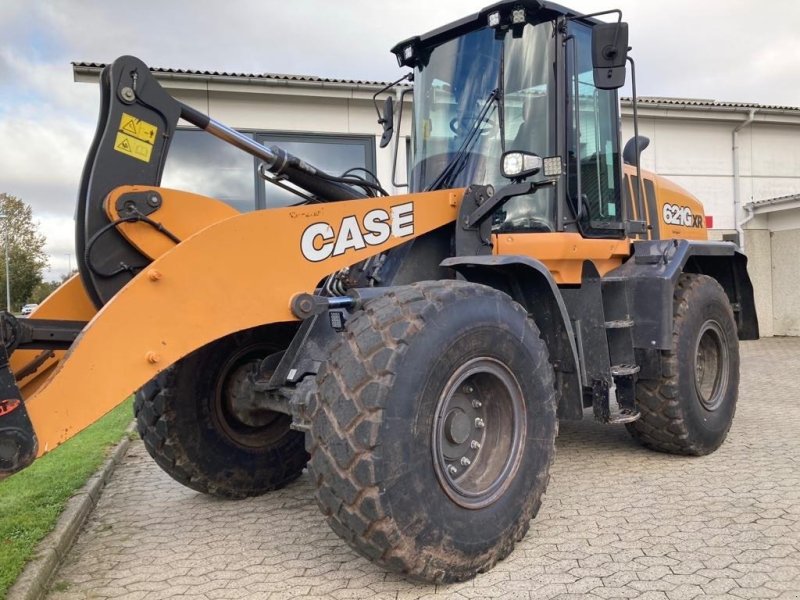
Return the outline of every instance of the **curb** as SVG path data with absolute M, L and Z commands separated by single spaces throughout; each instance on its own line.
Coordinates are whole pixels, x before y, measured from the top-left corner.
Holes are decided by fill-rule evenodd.
M 125 455 L 131 443 L 130 434 L 135 431 L 135 423 L 131 423 L 125 431 L 124 437 L 113 449 L 110 456 L 101 467 L 67 503 L 54 528 L 37 546 L 34 552 L 34 557 L 30 560 L 17 580 L 8 591 L 7 600 L 39 600 L 45 596 L 51 579 L 61 564 L 78 535 L 87 518 L 91 514 L 101 495 L 103 489 L 118 464 Z

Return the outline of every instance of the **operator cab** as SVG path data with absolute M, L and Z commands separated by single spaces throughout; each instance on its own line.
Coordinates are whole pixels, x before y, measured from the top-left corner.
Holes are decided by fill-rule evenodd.
M 610 27 L 547 2 L 514 0 L 499 3 L 435 31 L 403 41 L 392 49 L 401 65 L 414 68 L 414 116 L 409 187 L 412 192 L 490 184 L 497 191 L 510 183 L 502 174 L 502 157 L 512 150 L 544 157 L 560 157 L 562 175 L 553 182 L 540 170 L 526 180 L 541 183 L 533 192 L 506 200 L 491 216 L 494 233 L 574 231 L 589 237 L 624 237 L 626 212 L 622 199 L 622 168 L 617 91 L 595 86 L 596 58 L 593 62 L 593 26 Z M 625 56 L 621 57 L 623 71 L 604 70 L 618 88 L 623 83 Z M 622 32 L 617 45 L 627 47 L 627 29 L 624 23 L 610 24 Z

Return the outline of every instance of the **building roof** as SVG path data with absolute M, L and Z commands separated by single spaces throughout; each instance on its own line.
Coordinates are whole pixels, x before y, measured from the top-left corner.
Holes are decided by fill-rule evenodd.
M 698 107 L 728 109 L 758 109 L 767 110 L 796 111 L 800 112 L 800 107 L 761 104 L 755 103 L 733 102 L 719 101 L 711 99 L 701 99 L 660 97 L 638 96 L 638 103 L 641 105 L 662 105 L 688 107 Z M 631 97 L 622 97 L 622 101 L 628 103 L 632 102 Z
M 777 212 L 776 211 L 792 209 L 800 206 L 800 194 L 788 194 L 785 196 L 778 196 L 774 198 L 766 198 L 763 200 L 756 200 L 746 203 L 745 207 L 750 209 L 755 213 Z
M 309 75 L 271 73 L 250 73 L 219 71 L 150 67 L 150 71 L 157 74 L 183 75 L 189 77 L 262 80 L 273 81 L 287 81 L 317 83 L 327 83 L 353 85 L 386 86 L 389 82 L 370 80 L 332 78 Z M 72 62 L 74 72 L 93 72 L 102 70 L 107 63 L 89 62 Z
M 151 72 L 167 76 L 191 79 L 197 78 L 208 79 L 255 81 L 288 83 L 325 84 L 348 86 L 366 86 L 378 88 L 388 86 L 390 82 L 364 79 L 348 79 L 294 74 L 266 73 L 254 73 L 150 67 Z M 785 111 L 800 113 L 800 107 L 738 102 L 728 102 L 709 99 L 639 96 L 638 101 L 640 106 L 650 106 L 671 107 L 687 109 L 693 108 L 730 111 L 746 109 L 753 109 L 769 111 Z M 72 62 L 74 73 L 99 73 L 107 64 L 96 62 Z M 622 104 L 630 105 L 632 101 L 630 97 L 621 97 Z M 409 84 L 400 83 L 404 86 Z

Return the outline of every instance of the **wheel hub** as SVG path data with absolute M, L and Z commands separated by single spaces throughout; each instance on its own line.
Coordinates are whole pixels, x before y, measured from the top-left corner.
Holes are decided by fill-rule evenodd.
M 458 504 L 467 508 L 479 508 L 489 505 L 502 495 L 517 469 L 522 454 L 526 426 L 523 396 L 517 380 L 505 365 L 492 358 L 484 357 L 469 361 L 456 370 L 445 387 L 437 406 L 433 431 L 433 457 L 436 474 L 445 492 Z
M 269 410 L 254 410 L 248 396 L 250 390 L 249 379 L 250 374 L 260 361 L 258 358 L 250 358 L 235 355 L 222 370 L 217 387 L 211 400 L 212 415 L 220 430 L 230 441 L 245 449 L 258 449 L 270 444 L 285 434 L 288 416 Z
M 702 325 L 698 336 L 695 354 L 695 387 L 698 399 L 706 410 L 714 411 L 722 404 L 728 384 L 729 372 L 728 347 L 726 337 L 720 325 L 715 320 L 708 320 Z

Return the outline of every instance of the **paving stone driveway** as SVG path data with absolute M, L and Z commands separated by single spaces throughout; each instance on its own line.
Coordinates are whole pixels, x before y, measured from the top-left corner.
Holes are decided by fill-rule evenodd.
M 327 598 L 637 598 L 678 600 L 699 597 L 800 599 L 800 339 L 783 338 L 743 343 L 743 378 L 738 412 L 727 442 L 712 457 L 684 458 L 652 453 L 635 445 L 622 427 L 607 427 L 588 421 L 563 424 L 546 503 L 528 535 L 511 556 L 488 573 L 466 583 L 440 587 L 410 583 L 378 569 L 355 554 L 329 530 L 315 506 L 307 475 L 280 492 L 241 502 L 220 501 L 187 490 L 161 472 L 138 441 L 118 469 L 61 571 L 57 575 L 50 599 L 95 598 Z

